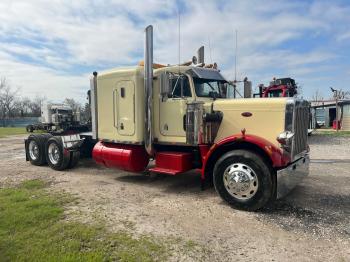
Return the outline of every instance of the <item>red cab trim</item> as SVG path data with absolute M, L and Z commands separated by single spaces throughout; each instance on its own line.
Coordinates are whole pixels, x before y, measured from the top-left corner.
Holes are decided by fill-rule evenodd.
M 201 173 L 204 178 L 207 165 L 207 161 L 216 150 L 225 145 L 232 142 L 236 143 L 245 142 L 256 145 L 260 148 L 270 157 L 273 167 L 282 167 L 287 165 L 290 161 L 289 157 L 283 154 L 283 151 L 270 142 L 263 138 L 254 135 L 244 134 L 236 134 L 225 138 L 212 145 L 209 150 L 206 148 L 200 149 L 202 157 L 202 164 L 203 162 Z

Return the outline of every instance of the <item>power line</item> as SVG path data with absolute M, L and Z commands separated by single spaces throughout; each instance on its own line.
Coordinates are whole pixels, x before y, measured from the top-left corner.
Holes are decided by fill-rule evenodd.
M 213 63 L 212 57 L 211 46 L 210 37 L 208 35 L 209 48 L 209 52 L 211 63 L 212 65 Z
M 181 25 L 180 14 L 180 9 L 178 6 L 178 68 L 179 74 L 180 74 L 181 52 L 180 42 L 181 40 L 181 35 L 180 37 L 181 32 L 180 25 Z
M 237 81 L 237 64 L 238 48 L 238 32 L 239 31 L 235 30 L 235 81 Z

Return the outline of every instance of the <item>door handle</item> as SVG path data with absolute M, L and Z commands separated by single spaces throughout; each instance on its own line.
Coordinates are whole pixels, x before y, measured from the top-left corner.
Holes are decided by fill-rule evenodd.
M 186 131 L 186 115 L 187 114 L 183 115 L 183 130 Z

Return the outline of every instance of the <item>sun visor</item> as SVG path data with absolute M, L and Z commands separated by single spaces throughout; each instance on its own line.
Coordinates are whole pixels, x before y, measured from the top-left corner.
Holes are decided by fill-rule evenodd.
M 194 77 L 213 80 L 220 80 L 226 81 L 226 80 L 218 71 L 214 69 L 200 68 L 191 68 L 190 70 L 190 74 Z

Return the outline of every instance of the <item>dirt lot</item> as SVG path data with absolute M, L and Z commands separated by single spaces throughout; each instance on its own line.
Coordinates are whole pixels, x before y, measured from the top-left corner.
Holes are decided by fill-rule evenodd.
M 115 170 L 110 170 L 96 166 L 92 160 L 83 160 L 76 169 L 64 172 L 54 172 L 48 167 L 34 167 L 24 160 L 23 136 L 0 139 L 0 187 L 18 183 L 26 179 L 41 178 L 52 182 L 50 190 L 63 190 L 78 196 L 81 201 L 67 213 L 69 218 L 75 219 L 78 213 L 80 220 L 87 221 L 102 219 L 110 226 L 111 230 L 125 229 L 132 230 L 137 234 L 148 233 L 163 237 L 174 236 L 199 243 L 210 251 L 202 260 L 215 261 L 350 261 L 350 138 L 319 136 L 312 136 L 310 142 L 312 163 L 310 176 L 287 197 L 277 202 L 274 208 L 256 213 L 251 213 L 234 210 L 224 203 L 216 193 L 214 189 L 200 190 L 200 182 L 197 173 L 188 173 L 174 177 L 162 176 L 147 176 Z M 173 260 L 185 260 L 180 254 Z

